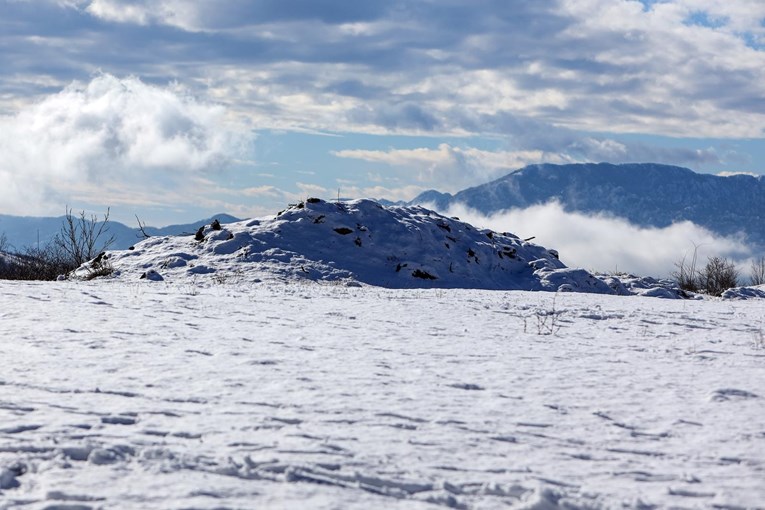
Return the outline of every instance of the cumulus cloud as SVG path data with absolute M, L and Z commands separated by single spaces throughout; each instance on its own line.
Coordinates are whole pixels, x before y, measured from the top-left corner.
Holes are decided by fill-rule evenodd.
M 722 237 L 690 222 L 677 223 L 665 228 L 645 228 L 634 225 L 623 219 L 605 216 L 566 212 L 558 203 L 554 203 L 513 210 L 487 216 L 458 204 L 444 212 L 480 227 L 502 232 L 511 232 L 523 238 L 535 237 L 532 242 L 559 251 L 562 261 L 570 266 L 605 272 L 617 270 L 645 276 L 669 276 L 675 269 L 675 264 L 685 257 L 692 258 L 694 247 L 698 247 L 698 261 L 706 261 L 707 256 L 722 256 L 745 263 L 752 251 L 739 239 Z
M 0 177 L 5 184 L 0 190 L 4 212 L 28 214 L 51 212 L 44 204 L 55 204 L 56 210 L 76 193 L 81 199 L 86 191 L 98 198 L 108 189 L 116 193 L 143 188 L 159 196 L 167 189 L 183 189 L 184 179 L 224 168 L 232 158 L 241 153 L 249 141 L 247 134 L 240 126 L 230 123 L 222 106 L 197 100 L 177 85 L 162 87 L 146 84 L 135 78 L 120 79 L 107 74 L 95 76 L 89 83 L 75 83 L 14 115 L 0 117 Z

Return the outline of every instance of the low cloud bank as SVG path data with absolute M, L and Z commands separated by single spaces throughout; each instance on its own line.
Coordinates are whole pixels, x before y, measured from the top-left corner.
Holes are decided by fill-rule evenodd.
M 604 272 L 619 271 L 645 276 L 667 277 L 676 269 L 674 265 L 686 256 L 690 260 L 697 246 L 699 263 L 705 263 L 708 256 L 722 256 L 736 261 L 745 278 L 753 252 L 741 239 L 720 236 L 690 222 L 677 223 L 665 228 L 646 228 L 635 225 L 621 218 L 564 211 L 560 204 L 553 202 L 545 205 L 534 206 L 526 209 L 515 209 L 488 216 L 459 204 L 441 212 L 450 216 L 455 216 L 476 226 L 502 232 L 511 232 L 523 238 L 535 236 L 533 242 L 559 251 L 562 261 L 569 266 Z
M 0 189 L 1 212 L 16 214 L 48 213 L 53 206 L 57 212 L 74 197 L 104 201 L 109 190 L 145 190 L 156 196 L 167 190 L 178 190 L 189 177 L 197 177 L 221 169 L 240 153 L 249 141 L 246 131 L 230 122 L 223 107 L 193 98 L 179 85 L 163 87 L 146 84 L 136 78 L 120 79 L 108 74 L 100 74 L 85 84 L 77 82 L 12 116 L 0 117 L 0 178 L 4 184 Z

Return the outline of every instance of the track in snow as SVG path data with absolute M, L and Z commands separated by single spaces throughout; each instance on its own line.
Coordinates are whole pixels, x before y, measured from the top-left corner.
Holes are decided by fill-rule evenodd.
M 169 285 L 162 283 L 63 283 L 51 284 L 1 283 L 0 396 L 0 508 L 250 508 L 254 507 L 367 508 L 572 508 L 678 506 L 757 507 L 765 499 L 765 346 L 760 343 L 765 313 L 757 302 L 677 301 L 590 295 L 456 290 L 392 290 L 319 285 Z

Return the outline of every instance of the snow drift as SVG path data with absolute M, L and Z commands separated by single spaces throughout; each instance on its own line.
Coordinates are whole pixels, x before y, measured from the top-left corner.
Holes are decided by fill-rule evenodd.
M 477 229 L 467 223 L 444 216 L 419 206 L 387 207 L 370 200 L 331 202 L 312 198 L 294 205 L 272 217 L 242 221 L 221 226 L 216 222 L 202 228 L 194 235 L 182 236 L 152 237 L 127 250 L 108 253 L 107 259 L 117 278 L 183 281 L 190 278 L 242 278 L 253 281 L 267 279 L 359 282 L 390 288 L 460 288 L 565 291 L 615 293 L 608 285 L 586 270 L 568 268 L 559 260 L 556 252 L 523 240 L 512 234 Z M 91 264 L 78 269 L 76 276 L 87 277 L 93 269 Z

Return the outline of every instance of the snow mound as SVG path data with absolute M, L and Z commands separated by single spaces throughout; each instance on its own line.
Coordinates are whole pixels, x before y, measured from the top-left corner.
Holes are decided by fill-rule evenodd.
M 597 276 L 610 287 L 616 295 L 637 295 L 647 297 L 653 297 L 667 299 L 702 299 L 701 295 L 686 291 L 680 288 L 677 282 L 671 279 L 659 279 L 651 277 L 644 277 L 623 273 L 619 274 L 599 275 Z
M 724 299 L 738 299 L 742 300 L 751 299 L 765 299 L 765 285 L 759 285 L 761 286 L 756 286 L 732 288 L 724 291 L 721 297 Z
M 129 250 L 111 252 L 106 256 L 116 278 L 179 281 L 199 278 L 222 281 L 233 278 L 252 281 L 273 280 L 303 280 L 360 283 L 391 288 L 466 288 L 520 290 L 569 291 L 614 294 L 608 285 L 587 271 L 567 268 L 558 258 L 557 252 L 522 240 L 512 234 L 478 229 L 455 218 L 449 218 L 419 206 L 384 206 L 372 200 L 333 202 L 312 198 L 291 206 L 275 216 L 221 225 L 216 221 L 198 230 L 195 235 L 152 237 L 137 244 Z M 87 277 L 91 269 L 85 265 L 75 272 L 75 277 Z

